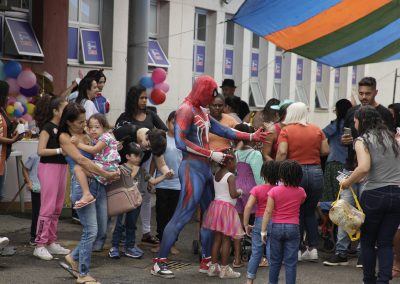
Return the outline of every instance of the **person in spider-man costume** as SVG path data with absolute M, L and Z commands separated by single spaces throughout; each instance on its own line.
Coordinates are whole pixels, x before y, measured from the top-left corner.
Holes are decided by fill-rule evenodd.
M 181 191 L 179 201 L 174 214 L 164 231 L 159 253 L 157 258 L 153 259 L 154 263 L 151 274 L 165 278 L 171 278 L 175 277 L 174 273 L 168 269 L 167 258 L 171 248 L 185 224 L 189 222 L 199 203 L 203 212 L 207 209 L 213 198 L 213 176 L 211 170 L 211 160 L 220 163 L 224 163 L 226 156 L 222 151 L 211 151 L 209 148 L 209 141 L 208 136 L 209 132 L 233 140 L 265 141 L 267 134 L 260 129 L 253 134 L 240 132 L 222 125 L 216 120 L 209 116 L 205 107 L 211 103 L 216 95 L 218 95 L 216 82 L 211 76 L 203 75 L 196 80 L 190 93 L 176 112 L 175 123 L 175 137 L 176 145 L 183 153 L 183 159 L 178 172 L 181 185 Z M 201 229 L 202 257 L 199 272 L 207 273 L 211 258 L 212 236 L 212 232 L 205 229 Z

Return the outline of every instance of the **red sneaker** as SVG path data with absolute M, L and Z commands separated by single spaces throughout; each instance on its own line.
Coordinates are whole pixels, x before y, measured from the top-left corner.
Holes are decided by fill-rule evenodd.
M 208 258 L 202 258 L 201 263 L 200 261 L 200 265 L 199 272 L 202 273 L 208 273 L 208 270 L 211 264 L 211 257 L 206 257 Z

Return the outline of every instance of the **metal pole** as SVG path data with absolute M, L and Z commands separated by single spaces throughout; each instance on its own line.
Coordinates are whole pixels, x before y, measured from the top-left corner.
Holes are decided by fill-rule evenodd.
M 400 77 L 397 73 L 398 69 L 396 67 L 395 76 L 394 86 L 393 95 L 393 99 L 392 103 L 395 103 L 396 91 L 397 82 L 397 78 Z
M 138 1 L 129 1 L 129 11 L 128 34 L 127 66 L 126 85 L 128 91 L 131 86 L 138 84 L 141 77 L 147 74 L 148 66 L 148 38 L 149 24 L 150 4 L 150 0 L 142 0 Z

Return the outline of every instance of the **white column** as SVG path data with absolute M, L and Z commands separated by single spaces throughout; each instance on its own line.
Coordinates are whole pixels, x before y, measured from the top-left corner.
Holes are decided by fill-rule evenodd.
M 266 102 L 273 97 L 274 76 L 275 66 L 275 59 L 276 49 L 275 45 L 263 39 L 260 39 L 259 56 L 259 72 L 258 76 L 261 90 L 265 97 Z
M 235 33 L 235 37 L 234 76 L 237 87 L 235 94 L 241 97 L 242 100 L 248 103 L 249 99 L 249 89 L 250 71 L 251 49 L 251 41 L 252 33 L 248 30 L 243 28 L 236 25 L 235 30 L 239 30 Z
M 288 99 L 295 101 L 296 99 L 295 97 L 296 79 L 297 57 L 298 56 L 292 53 L 283 53 L 282 56 L 282 71 L 281 100 Z
M 225 20 L 225 13 L 219 11 L 215 11 L 217 12 L 210 13 L 208 17 L 210 24 L 207 31 L 208 35 L 206 50 L 207 61 L 206 64 L 206 73 L 213 76 L 219 87 L 222 83 L 223 79 L 223 60 L 224 56 L 223 52 L 224 24 L 218 24 Z

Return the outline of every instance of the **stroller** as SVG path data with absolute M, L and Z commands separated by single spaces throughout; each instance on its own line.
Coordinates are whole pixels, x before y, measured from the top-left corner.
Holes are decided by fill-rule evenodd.
M 319 232 L 321 239 L 322 250 L 329 252 L 335 252 L 336 241 L 337 237 L 337 226 L 330 220 L 329 215 L 329 211 L 331 207 L 332 202 L 319 202 L 317 209 L 317 213 L 319 221 Z

